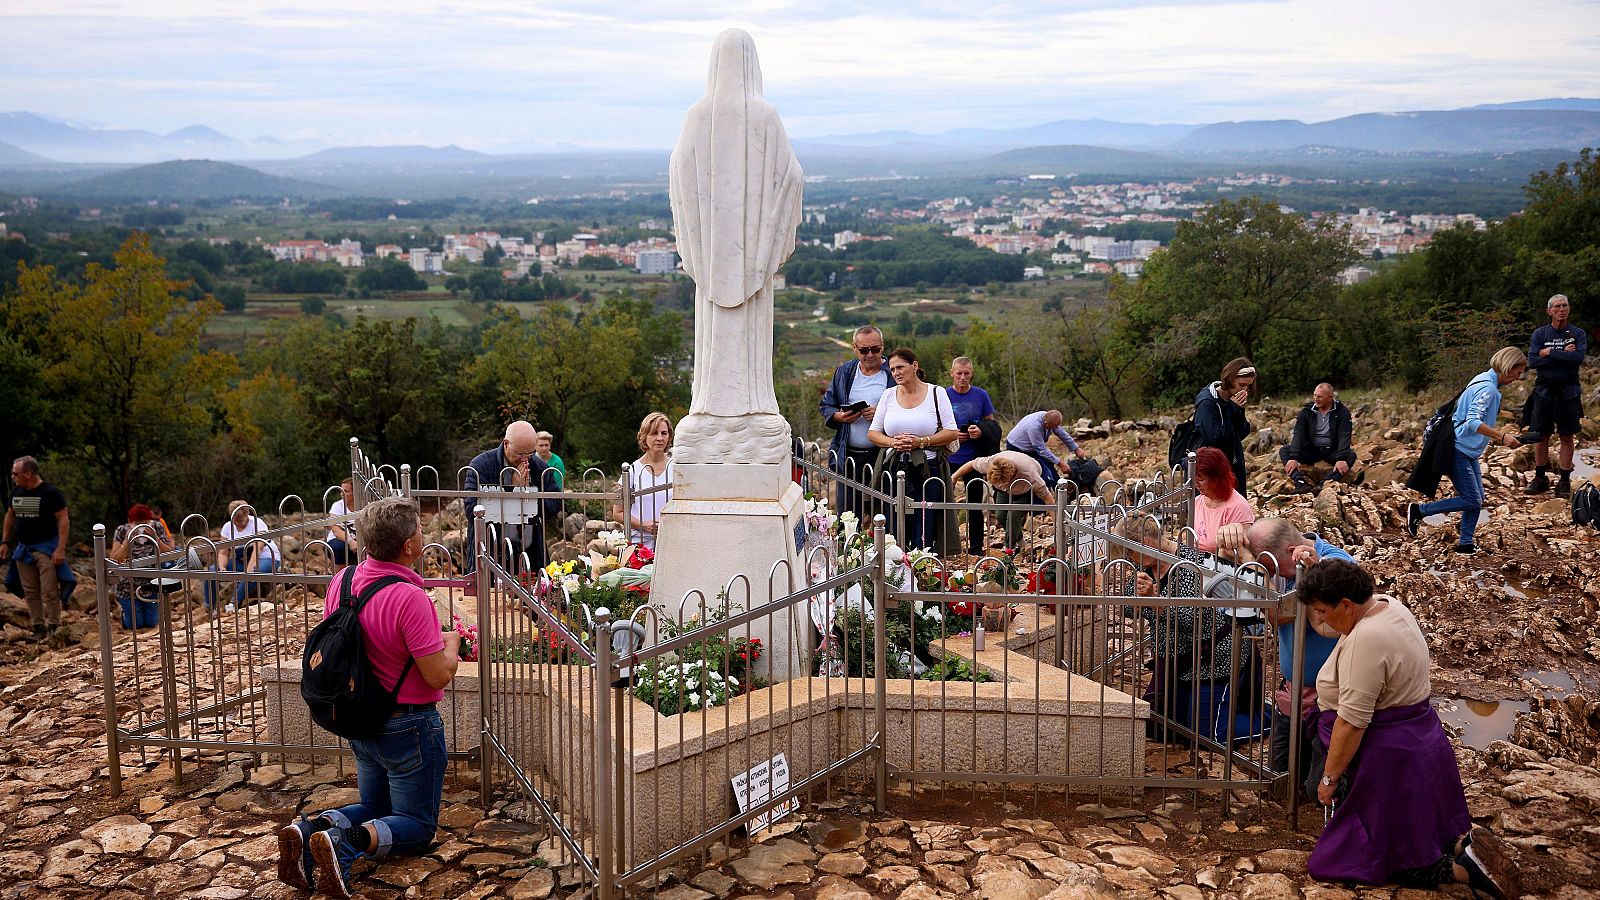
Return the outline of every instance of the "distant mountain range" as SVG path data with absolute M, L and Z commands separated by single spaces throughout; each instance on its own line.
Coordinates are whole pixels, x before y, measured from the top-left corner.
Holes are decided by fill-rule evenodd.
M 311 199 L 339 196 L 348 193 L 337 188 L 272 175 L 234 164 L 204 160 L 179 160 L 134 167 L 58 185 L 49 190 L 52 195 L 83 201 L 110 202 L 147 201 L 194 202 L 208 200 L 296 198 Z
M 1506 152 L 1533 149 L 1576 149 L 1600 145 L 1600 98 L 1552 98 L 1483 105 L 1456 110 L 1361 114 L 1312 124 L 1295 120 L 1265 120 L 1203 124 L 1149 124 L 1093 119 L 1069 119 L 1016 128 L 964 128 L 935 133 L 888 131 L 795 139 L 796 151 L 815 160 L 876 161 L 972 158 L 1020 148 L 1075 145 L 1185 153 L 1243 153 L 1317 147 L 1386 153 Z M 493 155 L 453 146 L 380 146 L 328 148 L 315 141 L 283 142 L 267 136 L 243 141 L 198 124 L 164 135 L 148 131 L 89 127 L 29 112 L 0 113 L 0 167 L 42 166 L 57 163 L 140 163 L 199 158 L 254 162 L 280 161 L 313 170 L 325 166 L 456 167 L 549 156 L 629 155 L 565 147 L 505 147 Z
M 202 157 L 232 159 L 257 159 L 301 156 L 321 147 L 317 142 L 283 142 L 266 137 L 250 141 L 241 141 L 202 125 L 195 125 L 164 135 L 142 130 L 90 128 L 30 112 L 0 113 L 0 141 L 45 158 L 46 162 L 77 163 L 137 163 Z

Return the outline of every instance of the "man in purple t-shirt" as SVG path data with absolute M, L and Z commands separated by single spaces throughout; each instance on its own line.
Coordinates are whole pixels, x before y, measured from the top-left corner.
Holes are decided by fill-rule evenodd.
M 432 845 L 441 801 L 446 762 L 443 723 L 436 707 L 458 666 L 459 633 L 441 631 L 436 612 L 413 565 L 422 555 L 424 545 L 417 506 L 411 499 L 396 497 L 375 501 L 362 509 L 356 527 L 369 556 L 356 567 L 352 588 L 357 593 L 386 575 L 403 579 L 377 591 L 359 611 L 371 672 L 385 688 L 400 682 L 397 709 L 378 738 L 349 740 L 355 756 L 360 802 L 298 820 L 280 829 L 278 875 L 285 883 L 337 897 L 350 897 L 350 868 L 355 859 L 422 854 Z M 325 617 L 340 606 L 341 582 L 331 583 L 323 608 Z
M 963 435 L 955 451 L 950 454 L 949 462 L 954 470 L 982 455 L 988 455 L 998 448 L 998 429 L 995 425 L 993 448 L 986 447 L 980 422 L 995 420 L 995 408 L 986 390 L 973 386 L 974 366 L 970 358 L 962 356 L 952 360 L 950 373 L 952 386 L 948 393 L 952 409 L 955 415 L 957 429 Z M 968 552 L 979 556 L 983 550 L 985 512 L 978 510 L 969 510 L 967 514 L 968 530 L 967 536 Z M 971 470 L 964 480 L 969 485 L 975 481 L 983 481 L 983 475 Z M 977 498 L 976 494 L 969 494 L 969 501 Z M 980 454 L 980 449 L 990 452 Z

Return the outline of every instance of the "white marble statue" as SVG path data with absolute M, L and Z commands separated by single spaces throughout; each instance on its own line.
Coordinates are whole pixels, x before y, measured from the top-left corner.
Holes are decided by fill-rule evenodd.
M 728 29 L 714 41 L 706 95 L 690 108 L 670 163 L 670 198 L 678 249 L 685 270 L 696 284 L 694 377 L 690 414 L 679 424 L 674 460 L 692 463 L 785 462 L 790 454 L 789 429 L 779 414 L 773 385 L 773 312 L 772 277 L 793 250 L 802 212 L 803 175 L 776 109 L 763 98 L 761 73 L 753 40 L 742 30 Z

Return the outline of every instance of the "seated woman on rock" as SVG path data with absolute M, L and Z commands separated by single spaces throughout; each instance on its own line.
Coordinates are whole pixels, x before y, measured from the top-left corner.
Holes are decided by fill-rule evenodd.
M 1472 826 L 1453 749 L 1432 706 L 1427 644 L 1414 616 L 1396 597 L 1374 594 L 1374 579 L 1355 563 L 1328 558 L 1312 566 L 1297 583 L 1297 595 L 1313 617 L 1341 635 L 1317 677 L 1318 739 L 1308 780 L 1315 779 L 1318 801 L 1334 809 L 1307 863 L 1310 874 L 1317 879 L 1430 888 L 1456 881 L 1501 898 L 1518 896 L 1521 880 L 1505 844 L 1484 827 Z

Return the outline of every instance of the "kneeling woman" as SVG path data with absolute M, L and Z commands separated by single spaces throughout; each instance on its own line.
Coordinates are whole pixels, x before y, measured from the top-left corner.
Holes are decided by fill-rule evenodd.
M 1429 658 L 1426 641 L 1412 613 L 1394 597 L 1374 594 L 1374 580 L 1356 564 L 1330 558 L 1311 567 L 1297 583 L 1297 596 L 1313 615 L 1341 635 L 1317 677 L 1318 735 L 1310 777 L 1320 779 L 1315 791 L 1320 802 L 1334 808 L 1309 860 L 1309 872 L 1317 879 L 1424 887 L 1459 882 L 1501 898 L 1517 896 L 1520 880 L 1506 846 L 1485 828 L 1472 826 L 1453 749 L 1430 702 Z

